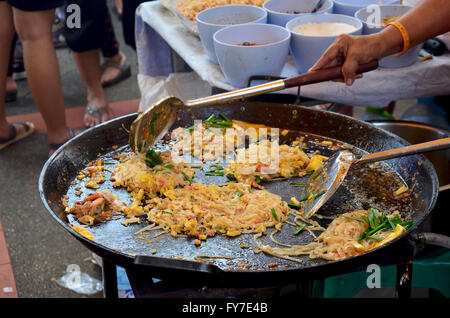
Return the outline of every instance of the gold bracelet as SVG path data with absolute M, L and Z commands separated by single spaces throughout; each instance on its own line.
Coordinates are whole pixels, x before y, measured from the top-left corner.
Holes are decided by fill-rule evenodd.
M 394 21 L 389 23 L 385 26 L 387 27 L 390 25 L 391 25 L 397 28 L 400 32 L 402 36 L 403 42 L 403 47 L 402 52 L 392 55 L 395 56 L 401 56 L 405 54 L 409 49 L 411 45 L 411 43 L 409 35 L 404 25 L 397 21 Z

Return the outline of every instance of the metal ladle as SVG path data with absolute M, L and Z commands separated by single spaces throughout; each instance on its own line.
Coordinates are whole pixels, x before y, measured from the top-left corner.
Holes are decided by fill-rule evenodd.
M 355 154 L 347 150 L 343 150 L 336 153 L 328 160 L 324 166 L 313 173 L 310 177 L 304 188 L 307 195 L 304 198 L 302 205 L 305 217 L 309 218 L 320 209 L 320 207 L 330 199 L 345 179 L 351 165 L 358 163 L 371 163 L 401 157 L 446 149 L 450 149 L 450 138 L 444 138 L 436 140 L 375 153 L 362 156 L 358 158 Z
M 255 86 L 189 101 L 185 103 L 177 97 L 168 97 L 163 99 L 138 116 L 131 126 L 130 131 L 129 143 L 134 152 L 145 152 L 164 136 L 175 121 L 178 112 L 187 109 L 194 109 L 198 107 L 211 106 L 230 101 L 259 95 L 289 88 L 332 80 L 342 79 L 342 66 L 336 66 L 329 68 L 310 72 L 300 75 Z M 357 70 L 357 75 L 374 70 L 379 66 L 376 60 L 366 64 L 360 65 Z

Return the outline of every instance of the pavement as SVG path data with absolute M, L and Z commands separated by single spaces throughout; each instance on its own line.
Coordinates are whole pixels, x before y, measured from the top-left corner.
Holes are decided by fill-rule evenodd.
M 55 281 L 65 274 L 68 266 L 72 264 L 78 265 L 82 271 L 101 281 L 101 268 L 92 262 L 92 253 L 83 246 L 53 220 L 42 204 L 38 191 L 38 180 L 42 167 L 48 158 L 48 140 L 40 114 L 29 90 L 27 80 L 18 81 L 18 98 L 16 102 L 6 103 L 6 114 L 10 120 L 31 120 L 37 127 L 36 133 L 0 152 L 0 235 L 0 297 L 40 298 L 73 297 L 103 297 L 102 292 L 89 296 L 78 294 L 58 285 Z M 73 128 L 83 128 L 82 121 L 86 96 L 86 91 L 72 55 L 67 48 L 57 49 L 68 124 Z M 135 51 L 124 44 L 120 22 L 114 14 L 112 14 L 116 35 L 120 43 L 120 48 L 125 54 L 132 67 L 132 76 L 126 80 L 105 90 L 107 97 L 116 116 L 137 111 L 140 94 L 137 83 L 137 61 Z M 109 5 L 113 1 L 108 0 Z

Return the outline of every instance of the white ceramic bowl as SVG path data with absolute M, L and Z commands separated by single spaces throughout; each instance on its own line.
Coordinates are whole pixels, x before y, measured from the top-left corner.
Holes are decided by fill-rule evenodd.
M 239 88 L 247 87 L 249 78 L 256 75 L 279 76 L 285 64 L 289 51 L 289 45 L 291 36 L 289 31 L 282 27 L 276 25 L 266 24 L 245 24 L 224 28 L 214 33 L 215 51 L 222 71 L 227 81 L 232 85 Z M 243 42 L 255 43 L 255 46 L 243 46 Z
M 300 13 L 305 11 L 305 5 L 309 0 L 269 0 L 264 3 L 263 7 L 268 13 L 268 18 L 267 23 L 271 24 L 275 24 L 280 26 L 285 27 L 287 22 L 299 16 L 306 14 L 312 14 L 310 13 Z M 315 14 L 326 13 L 333 13 L 333 6 L 334 4 L 332 0 L 327 0 L 324 4 Z M 299 13 L 293 13 L 298 11 Z
M 215 32 L 227 26 L 248 23 L 267 23 L 267 12 L 262 8 L 257 6 L 243 5 L 227 5 L 225 6 L 220 6 L 211 8 L 204 10 L 197 14 L 196 21 L 200 37 L 203 47 L 204 47 L 208 57 L 213 63 L 218 64 L 217 58 L 214 49 L 214 43 L 213 36 Z
M 398 0 L 334 0 L 334 13 L 348 15 L 353 17 L 356 12 L 360 9 L 365 8 L 370 5 L 373 4 L 383 5 L 388 4 L 398 4 L 401 2 Z
M 380 5 L 379 8 L 380 17 L 374 16 L 374 11 L 369 11 L 365 8 L 359 10 L 355 13 L 355 17 L 363 23 L 363 35 L 372 34 L 381 31 L 384 27 L 381 23 L 385 17 L 395 17 L 402 16 L 413 7 L 401 5 Z M 404 55 L 396 57 L 395 56 L 391 56 L 384 58 L 379 61 L 379 66 L 383 68 L 397 68 L 406 67 L 415 64 L 419 59 L 419 53 L 422 47 L 422 44 L 411 48 Z M 375 18 L 380 20 L 376 22 Z
M 293 55 L 296 66 L 299 73 L 305 73 L 314 65 L 326 50 L 334 41 L 339 35 L 325 36 L 313 36 L 300 34 L 293 31 L 298 25 L 309 23 L 323 23 L 330 22 L 351 24 L 357 29 L 347 34 L 354 35 L 360 35 L 362 32 L 362 22 L 355 18 L 346 15 L 330 14 L 322 14 L 320 15 L 305 15 L 294 19 L 287 23 L 286 27 L 291 33 L 291 41 L 290 50 L 292 55 Z

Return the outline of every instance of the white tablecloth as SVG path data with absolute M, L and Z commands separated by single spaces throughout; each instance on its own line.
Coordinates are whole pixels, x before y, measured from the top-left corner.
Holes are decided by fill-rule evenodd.
M 166 86 L 166 91 L 157 93 L 161 96 L 174 93 L 172 89 L 182 81 L 172 82 L 167 82 L 167 76 L 174 72 L 172 53 L 174 50 L 198 76 L 202 80 L 211 86 L 227 90 L 232 90 L 236 89 L 226 81 L 219 66 L 209 61 L 198 36 L 187 30 L 176 16 L 158 2 L 154 1 L 141 4 L 137 11 L 136 26 L 137 49 L 140 79 L 147 87 Z M 327 101 L 358 106 L 374 106 L 385 107 L 392 101 L 429 97 L 450 94 L 450 53 L 423 62 L 419 62 L 409 67 L 398 69 L 378 69 L 364 75 L 362 79 L 356 81 L 353 86 L 349 87 L 341 83 L 329 82 L 305 86 L 301 88 L 301 95 L 305 97 Z M 298 74 L 292 59 L 288 59 L 281 76 L 288 77 Z M 297 89 L 283 90 L 283 93 L 297 94 Z M 204 96 L 209 94 L 200 89 L 197 93 Z M 203 96 L 189 96 L 194 98 Z

